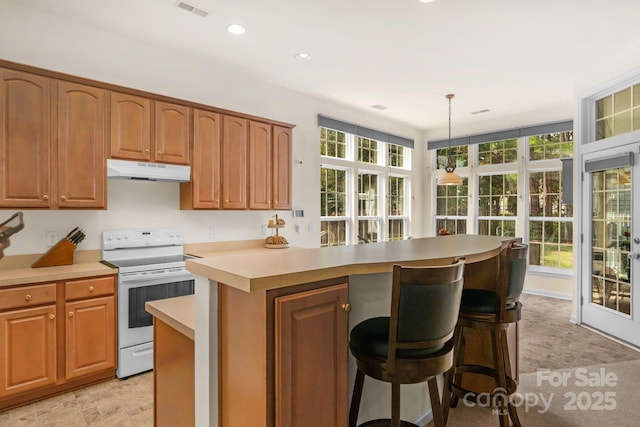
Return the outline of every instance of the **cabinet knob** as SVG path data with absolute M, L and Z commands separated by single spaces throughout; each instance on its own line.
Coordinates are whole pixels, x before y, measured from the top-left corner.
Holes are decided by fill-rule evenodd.
M 49 200 L 49 196 L 48 195 L 44 195 L 43 198 L 44 201 L 48 201 Z
M 60 197 L 61 201 L 66 201 L 66 196 L 63 195 Z
M 145 153 L 149 153 L 151 151 L 148 149 L 149 148 L 145 149 Z
M 156 153 L 161 156 L 163 154 L 161 153 L 163 152 L 159 151 Z
M 54 314 L 50 314 L 49 317 L 49 319 L 53 320 L 54 318 L 55 320 L 55 315 Z
M 95 290 L 94 286 L 91 286 L 88 288 L 89 292 L 93 292 Z
M 74 312 L 72 311 L 70 311 L 68 315 L 69 317 L 73 317 L 74 316 Z
M 342 309 L 347 312 L 350 312 L 351 308 L 351 307 L 349 303 L 345 303 L 341 305 Z
M 26 296 L 25 294 L 25 299 L 26 301 L 30 301 L 32 298 L 33 297 L 29 294 L 27 294 Z

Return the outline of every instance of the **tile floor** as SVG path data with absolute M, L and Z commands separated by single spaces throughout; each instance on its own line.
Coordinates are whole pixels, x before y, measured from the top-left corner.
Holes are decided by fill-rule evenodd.
M 153 427 L 153 374 L 150 372 L 131 377 L 126 380 L 116 379 L 21 407 L 0 414 L 0 427 L 84 427 L 88 426 L 111 427 Z

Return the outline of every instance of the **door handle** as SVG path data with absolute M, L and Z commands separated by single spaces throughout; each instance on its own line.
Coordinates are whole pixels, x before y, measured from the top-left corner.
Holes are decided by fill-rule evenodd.
M 631 260 L 636 259 L 640 259 L 640 253 L 638 252 L 633 252 L 628 254 L 628 259 Z

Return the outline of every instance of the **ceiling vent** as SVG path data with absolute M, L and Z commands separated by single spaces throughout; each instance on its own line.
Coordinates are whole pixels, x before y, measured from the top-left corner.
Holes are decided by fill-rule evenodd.
M 469 113 L 473 115 L 474 115 L 486 113 L 490 111 L 489 109 L 480 109 L 482 110 L 479 110 L 475 111 Z
M 188 3 L 183 1 L 179 1 L 176 5 L 177 7 L 195 14 L 203 18 L 207 16 L 209 14 L 205 10 L 198 8 Z
M 382 111 L 387 109 L 387 107 L 383 105 L 377 104 L 373 105 L 370 107 L 378 110 L 380 110 Z

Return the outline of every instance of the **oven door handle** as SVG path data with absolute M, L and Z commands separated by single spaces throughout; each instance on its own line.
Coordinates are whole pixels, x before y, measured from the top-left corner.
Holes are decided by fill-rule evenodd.
M 194 276 L 189 272 L 185 270 L 175 271 L 167 271 L 157 270 L 155 271 L 146 272 L 146 274 L 134 273 L 124 273 L 119 275 L 119 282 L 122 284 L 130 284 L 145 283 L 145 282 L 162 280 L 164 282 L 193 280 Z

